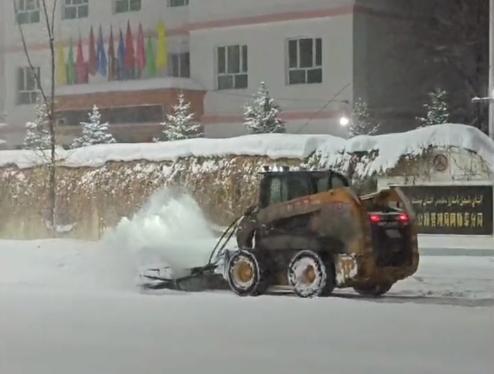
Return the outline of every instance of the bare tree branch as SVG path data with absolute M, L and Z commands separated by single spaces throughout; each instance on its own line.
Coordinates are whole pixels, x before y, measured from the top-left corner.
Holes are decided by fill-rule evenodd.
M 49 41 L 50 59 L 51 68 L 50 91 L 50 97 L 49 100 L 41 83 L 40 75 L 36 72 L 33 64 L 31 58 L 27 44 L 23 28 L 17 17 L 18 11 L 17 4 L 17 0 L 13 0 L 15 15 L 21 38 L 23 47 L 28 63 L 37 83 L 43 99 L 44 104 L 47 109 L 48 123 L 50 138 L 50 161 L 48 165 L 49 177 L 49 228 L 54 236 L 56 233 L 56 150 L 55 107 L 55 76 L 56 72 L 55 55 L 55 48 L 54 25 L 57 0 L 53 0 L 53 7 L 50 12 L 47 5 L 46 0 L 41 0 L 42 8 Z

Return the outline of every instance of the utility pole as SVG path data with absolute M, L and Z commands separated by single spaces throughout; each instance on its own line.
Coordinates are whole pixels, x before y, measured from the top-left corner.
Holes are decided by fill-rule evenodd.
M 490 26 L 489 35 L 490 44 L 489 53 L 490 58 L 489 69 L 489 88 L 488 97 L 490 97 L 489 104 L 489 136 L 494 140 L 494 0 L 490 0 L 490 11 L 489 22 Z

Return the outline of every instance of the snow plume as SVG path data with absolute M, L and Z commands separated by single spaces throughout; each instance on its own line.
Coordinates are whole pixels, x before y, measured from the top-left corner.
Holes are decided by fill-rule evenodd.
M 146 205 L 131 218 L 123 218 L 115 229 L 107 233 L 104 239 L 105 243 L 110 250 L 118 259 L 122 271 L 127 274 L 129 280 L 135 281 L 136 275 L 139 269 L 170 266 L 174 277 L 186 274 L 186 269 L 206 265 L 216 240 L 214 235 L 198 204 L 189 195 L 172 190 L 163 190 L 154 194 Z

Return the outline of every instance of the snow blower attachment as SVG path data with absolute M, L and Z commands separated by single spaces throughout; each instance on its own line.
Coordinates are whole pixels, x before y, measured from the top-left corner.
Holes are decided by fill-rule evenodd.
M 192 269 L 190 277 L 173 281 L 176 289 L 182 289 L 191 278 L 202 277 L 205 286 L 215 285 L 224 288 L 225 284 L 216 272 L 222 272 L 231 290 L 242 296 L 260 295 L 270 290 L 289 290 L 301 297 L 328 296 L 336 288 L 353 287 L 358 293 L 368 296 L 377 296 L 386 293 L 394 283 L 415 273 L 419 259 L 414 215 L 410 203 L 399 188 L 395 188 L 359 198 L 349 187 L 348 181 L 341 175 L 332 171 L 292 171 L 285 168 L 279 171 L 266 171 L 262 173 L 258 204 L 232 223 L 219 240 L 211 255 L 208 265 L 200 269 Z M 236 251 L 226 251 L 226 245 L 235 234 L 238 247 Z

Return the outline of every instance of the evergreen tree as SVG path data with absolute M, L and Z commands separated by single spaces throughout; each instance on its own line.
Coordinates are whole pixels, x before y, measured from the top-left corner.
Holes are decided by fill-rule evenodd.
M 155 142 L 181 140 L 202 137 L 204 134 L 201 125 L 194 120 L 195 114 L 191 110 L 191 102 L 186 102 L 183 93 L 178 94 L 178 104 L 173 106 L 173 112 L 166 115 L 165 121 L 161 123 L 162 128 L 162 132 L 159 138 L 154 139 Z
M 268 90 L 264 82 L 261 82 L 260 86 L 252 101 L 245 106 L 244 117 L 244 124 L 250 133 L 256 134 L 265 133 L 282 133 L 286 132 L 284 123 L 280 118 L 280 108 L 273 98 L 271 98 Z
M 369 111 L 367 103 L 360 98 L 353 105 L 352 121 L 349 129 L 349 133 L 350 137 L 361 135 L 375 135 L 378 131 L 380 126 L 371 115 Z
M 24 149 L 35 150 L 44 150 L 50 148 L 51 141 L 50 140 L 50 135 L 48 129 L 49 120 L 48 111 L 47 105 L 39 101 L 35 107 L 35 120 L 26 123 L 26 133 L 23 145 Z
M 4 144 L 5 142 L 6 141 L 0 138 L 0 145 Z M 0 122 L 0 128 L 1 128 L 5 126 L 5 124 Z
M 434 91 L 429 93 L 430 102 L 423 105 L 426 113 L 424 117 L 418 117 L 419 127 L 424 127 L 434 125 L 444 124 L 448 122 L 449 118 L 449 114 L 448 105 L 446 101 L 447 92 L 443 90 L 438 89 Z
M 109 124 L 106 122 L 101 124 L 101 115 L 97 106 L 93 105 L 92 112 L 89 113 L 89 122 L 81 122 L 82 130 L 82 136 L 75 139 L 72 144 L 72 148 L 76 148 L 99 144 L 109 144 L 117 142 L 112 135 L 109 130 Z

